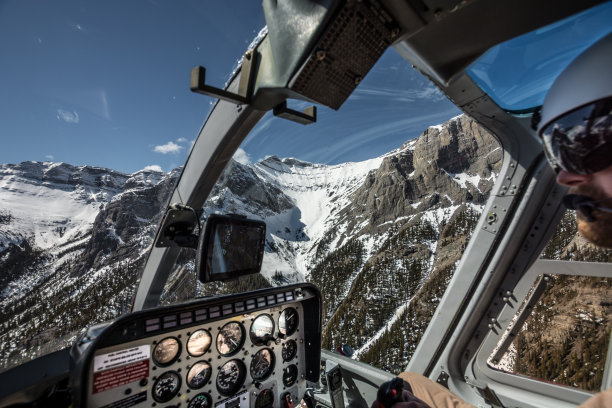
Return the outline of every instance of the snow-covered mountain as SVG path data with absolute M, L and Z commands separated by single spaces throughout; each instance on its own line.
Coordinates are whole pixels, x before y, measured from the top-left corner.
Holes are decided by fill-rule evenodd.
M 130 195 L 137 195 L 154 190 L 158 185 L 170 182 L 176 177 L 175 173 L 168 175 L 158 172 L 145 170 L 130 174 L 124 174 L 111 170 L 87 166 L 76 167 L 65 163 L 37 162 L 25 162 L 17 165 L 5 164 L 0 166 L 0 249 L 1 259 L 8 258 L 24 244 L 38 251 L 42 251 L 49 259 L 44 268 L 36 268 L 32 274 L 22 274 L 12 277 L 5 269 L 0 276 L 0 300 L 21 295 L 20 287 L 27 291 L 72 256 L 78 248 L 86 246 L 91 240 L 92 234 L 100 225 L 94 227 L 97 217 L 123 201 Z M 106 233 L 122 245 L 121 232 L 122 226 L 110 223 Z M 136 224 L 149 223 L 152 218 L 140 216 Z M 145 239 L 141 234 L 135 234 L 139 237 L 129 236 L 129 240 Z M 137 208 L 132 208 L 133 214 L 139 212 Z M 140 246 L 147 246 L 146 238 Z
M 17 165 L 5 164 L 0 166 L 0 345 L 0 366 L 5 366 L 11 355 L 15 361 L 59 348 L 69 343 L 77 331 L 94 321 L 100 321 L 114 317 L 128 309 L 137 273 L 143 255 L 150 244 L 164 205 L 178 175 L 178 170 L 167 174 L 151 171 L 140 171 L 133 174 L 125 174 L 111 170 L 87 166 L 76 167 L 63 163 L 25 162 Z
M 501 162 L 501 151 L 494 138 L 463 115 L 442 125 L 430 127 L 420 137 L 383 156 L 363 162 L 331 166 L 272 156 L 251 165 L 231 161 L 205 204 L 205 212 L 240 213 L 267 222 L 266 254 L 262 273 L 269 281 L 279 283 L 305 279 L 315 282 L 323 292 L 326 323 L 323 343 L 330 348 L 346 343 L 356 347 L 364 360 L 371 362 L 385 331 L 421 302 L 431 314 L 454 269 L 489 192 Z M 139 172 L 128 175 L 104 169 L 55 163 L 27 163 L 0 166 L 0 366 L 16 361 L 24 348 L 31 356 L 69 343 L 77 331 L 92 322 L 107 320 L 127 310 L 138 272 L 178 173 Z M 191 256 L 188 252 L 178 260 L 184 264 L 172 277 L 187 294 L 201 289 L 193 280 Z M 397 294 L 396 287 L 409 288 Z M 394 366 L 396 356 L 387 359 Z

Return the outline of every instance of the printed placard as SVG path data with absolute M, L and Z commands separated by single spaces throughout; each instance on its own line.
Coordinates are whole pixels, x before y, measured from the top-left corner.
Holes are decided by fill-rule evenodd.
M 145 360 L 100 372 L 94 373 L 93 378 L 93 386 L 92 393 L 95 394 L 108 390 L 146 378 L 149 376 L 149 360 Z
M 149 359 L 150 355 L 150 345 L 145 345 L 136 347 L 128 349 L 120 350 L 113 352 L 100 355 L 94 357 L 94 368 L 93 372 L 95 373 L 135 362 Z

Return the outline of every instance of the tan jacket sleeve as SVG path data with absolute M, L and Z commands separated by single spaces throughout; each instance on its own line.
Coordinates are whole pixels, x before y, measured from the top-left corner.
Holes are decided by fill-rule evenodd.
M 447 408 L 471 408 L 475 406 L 467 403 L 443 386 L 422 375 L 410 372 L 402 372 L 398 376 L 409 383 L 413 391 L 413 394 L 427 404 L 432 408 L 442 407 Z
M 579 406 L 579 408 L 605 408 L 612 407 L 612 388 L 610 388 L 605 391 L 596 394 L 592 397 Z

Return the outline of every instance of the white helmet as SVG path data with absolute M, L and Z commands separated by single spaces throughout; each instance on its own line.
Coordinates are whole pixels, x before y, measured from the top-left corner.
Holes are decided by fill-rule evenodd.
M 591 46 L 570 63 L 554 82 L 546 96 L 541 113 L 541 119 L 538 126 L 538 134 L 542 139 L 547 157 L 553 168 L 560 169 L 579 174 L 587 174 L 602 170 L 612 165 L 612 32 Z

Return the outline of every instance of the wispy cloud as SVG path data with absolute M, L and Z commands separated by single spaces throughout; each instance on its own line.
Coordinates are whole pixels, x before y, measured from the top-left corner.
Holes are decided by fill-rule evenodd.
M 148 165 L 142 170 L 149 171 L 163 172 L 163 169 L 158 165 Z
M 75 111 L 67 111 L 62 109 L 58 109 L 57 112 L 57 118 L 67 123 L 79 123 L 79 116 L 77 112 Z
M 251 160 L 250 156 L 246 151 L 241 148 L 239 148 L 236 152 L 233 157 L 233 159 L 242 164 L 250 164 Z
M 178 138 L 177 141 L 179 143 L 186 143 L 189 141 L 186 138 L 182 137 L 180 138 Z
M 172 141 L 169 142 L 163 145 L 158 145 L 154 147 L 154 151 L 158 153 L 165 154 L 172 153 L 176 153 L 180 152 L 183 148 L 184 147 L 177 144 Z
M 106 90 L 99 90 L 101 105 L 101 116 L 108 120 L 110 120 L 110 114 L 108 100 Z
M 359 87 L 351 97 L 354 99 L 376 98 L 377 97 L 384 98 L 388 101 L 405 102 L 413 102 L 419 100 L 439 101 L 445 99 L 444 94 L 436 87 L 432 83 L 427 86 L 422 88 L 408 89 L 400 89 L 380 87 Z
M 357 132 L 353 133 L 351 137 L 343 138 L 338 141 L 312 151 L 303 159 L 307 160 L 314 160 L 310 157 L 316 157 L 319 162 L 326 163 L 335 161 L 348 151 L 356 150 L 376 141 L 386 135 L 398 132 L 406 132 L 406 139 L 410 136 L 414 137 L 424 130 L 432 123 L 441 123 L 458 114 L 458 109 L 453 107 L 447 110 L 433 113 L 416 117 L 408 117 L 393 121 L 386 121 L 379 124 Z M 411 135 L 407 132 L 418 129 L 418 133 Z
M 72 25 L 73 29 L 74 29 L 80 32 L 85 32 L 85 28 L 80 24 L 77 23 L 73 24 Z
M 54 158 L 54 156 L 52 155 L 45 155 L 44 157 L 49 160 L 53 160 Z

